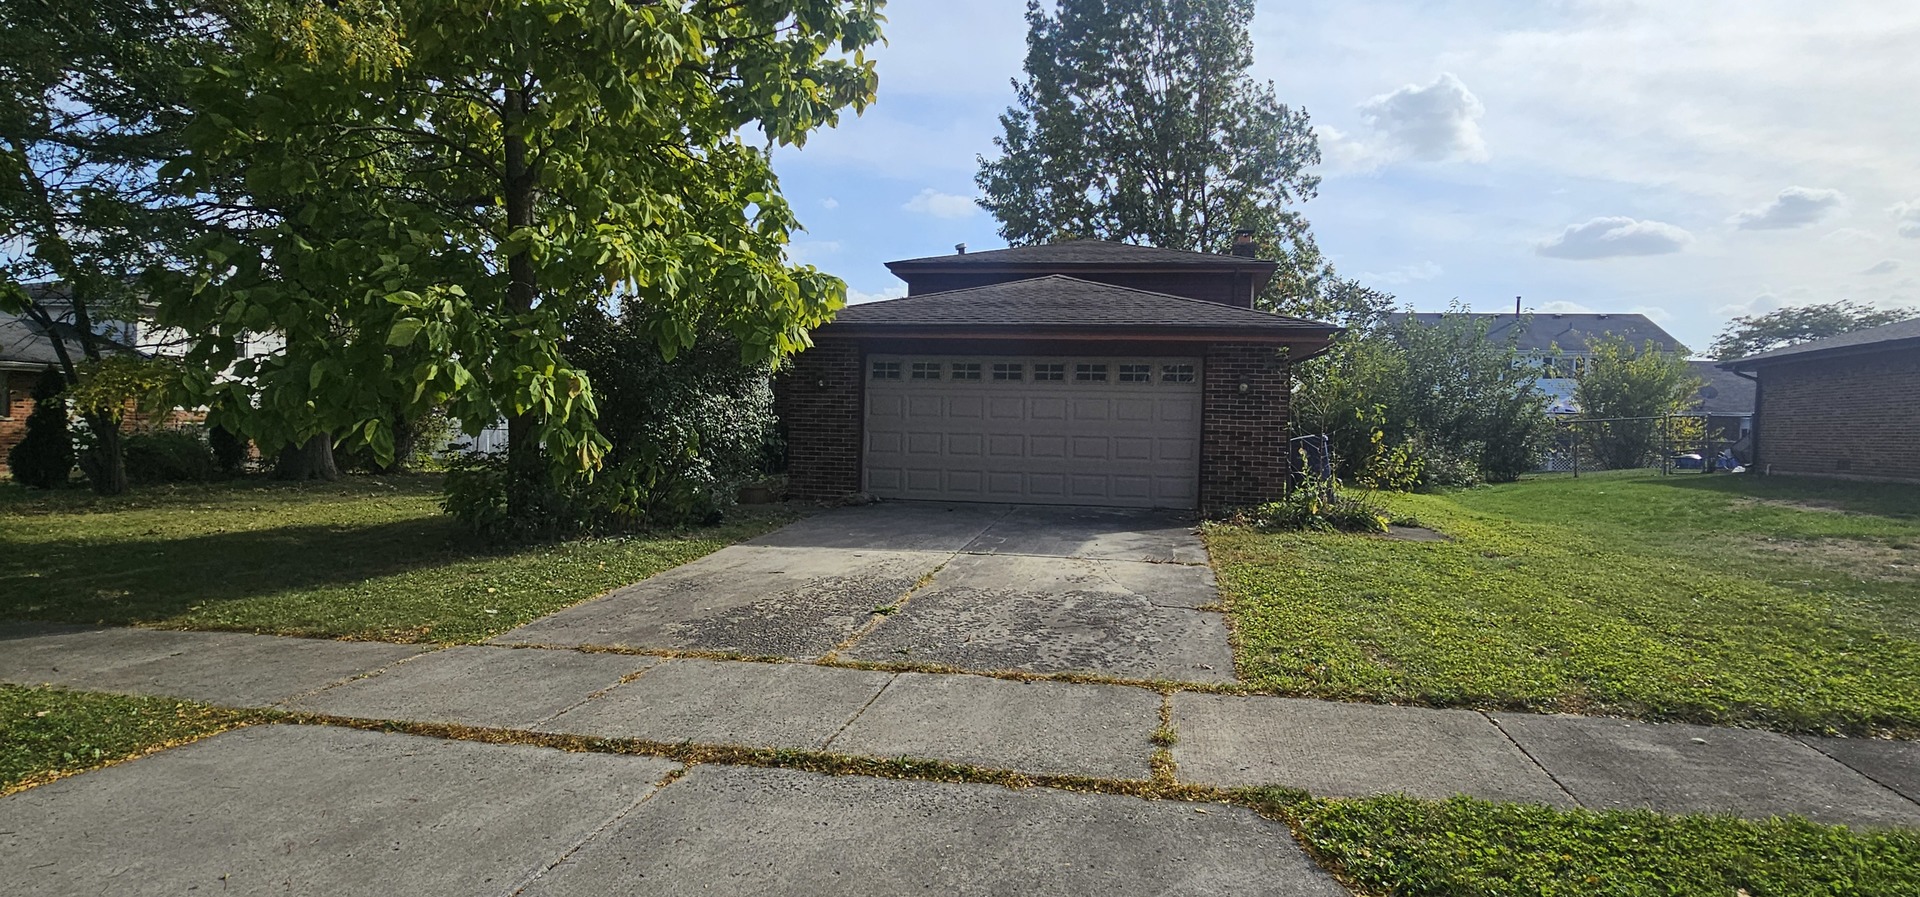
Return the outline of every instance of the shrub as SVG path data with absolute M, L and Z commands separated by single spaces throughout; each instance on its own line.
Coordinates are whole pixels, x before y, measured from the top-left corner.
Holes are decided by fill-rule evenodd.
M 42 373 L 32 393 L 34 407 L 26 422 L 26 432 L 22 440 L 11 449 L 7 458 L 11 475 L 17 482 L 37 489 L 48 489 L 67 484 L 76 460 L 73 437 L 69 427 L 69 412 L 63 395 L 65 380 L 58 372 L 50 369 Z
M 157 430 L 149 432 L 132 434 L 124 438 L 123 450 L 128 480 L 137 483 L 200 482 L 214 479 L 219 465 L 212 451 L 197 431 L 179 430 Z
M 1326 532 L 1385 533 L 1391 520 L 1384 509 L 1370 500 L 1339 488 L 1330 483 L 1308 483 L 1296 487 L 1285 499 L 1260 506 L 1253 511 L 1250 522 L 1263 528 L 1282 530 L 1300 530 Z
M 207 429 L 207 442 L 215 461 L 216 468 L 221 475 L 230 477 L 240 475 L 249 456 L 251 444 L 247 439 L 223 427 L 213 426 Z

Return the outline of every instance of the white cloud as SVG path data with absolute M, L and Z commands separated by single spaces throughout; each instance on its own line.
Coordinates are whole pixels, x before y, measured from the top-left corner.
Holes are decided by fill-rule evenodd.
M 1582 304 L 1561 300 L 1543 303 L 1532 311 L 1537 314 L 1586 314 L 1593 313 L 1593 309 Z
M 1443 267 L 1430 260 L 1399 266 L 1380 273 L 1366 272 L 1361 274 L 1358 279 L 1363 283 L 1370 285 L 1398 285 L 1435 280 L 1444 273 Z
M 1859 272 L 1862 275 L 1879 275 L 1890 274 L 1898 270 L 1901 266 L 1897 260 L 1887 259 L 1879 262 Z
M 840 252 L 842 248 L 841 241 L 799 240 L 787 245 L 787 254 L 790 260 L 797 264 L 819 265 L 822 257 Z
M 847 291 L 847 305 L 853 305 L 898 298 L 906 296 L 906 289 L 904 285 L 897 284 L 888 287 L 878 292 L 866 292 L 850 287 Z
M 1660 255 L 1678 252 L 1694 241 L 1692 235 L 1682 228 L 1661 222 L 1620 217 L 1597 217 L 1581 224 L 1571 225 L 1558 235 L 1535 242 L 1535 252 L 1540 255 L 1560 259 L 1587 260 L 1615 257 Z
M 1861 244 L 1873 244 L 1885 242 L 1884 238 L 1879 235 L 1857 228 L 1839 228 L 1822 237 L 1821 242 L 1844 244 L 1848 243 Z
M 1897 231 L 1902 237 L 1920 239 L 1920 199 L 1897 203 L 1887 210 L 1897 223 Z
M 957 219 L 968 218 L 979 212 L 980 208 L 972 197 L 945 193 L 930 187 L 924 189 L 901 207 L 906 210 L 945 219 Z
M 1742 211 L 1731 218 L 1730 222 L 1742 229 L 1784 229 L 1802 227 L 1817 223 L 1839 208 L 1846 198 L 1839 190 L 1792 186 L 1781 191 L 1774 200 L 1758 208 Z
M 1628 313 L 1642 315 L 1657 324 L 1665 324 L 1674 320 L 1674 315 L 1667 309 L 1663 307 L 1646 305 L 1636 305 L 1628 308 Z
M 828 197 L 822 200 L 821 205 L 828 211 L 839 209 L 840 205 L 839 201 L 833 197 Z
M 1488 153 L 1478 122 L 1486 110 L 1480 100 L 1452 72 L 1446 72 L 1424 87 L 1409 83 L 1392 92 L 1375 96 L 1360 105 L 1359 112 L 1379 148 L 1372 151 L 1386 158 L 1403 158 L 1424 161 L 1487 161 Z M 1346 136 L 1328 128 L 1330 139 L 1337 145 Z

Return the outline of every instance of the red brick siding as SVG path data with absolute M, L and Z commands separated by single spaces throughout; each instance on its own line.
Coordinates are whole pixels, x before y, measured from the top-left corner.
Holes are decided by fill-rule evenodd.
M 863 386 L 861 347 L 852 341 L 823 341 L 795 356 L 791 367 L 777 384 L 776 408 L 787 429 L 789 496 L 805 500 L 833 499 L 861 491 L 861 462 Z
M 1272 346 L 1237 344 L 1210 344 L 1204 357 L 1202 434 L 1200 484 L 1202 511 L 1210 516 L 1279 499 L 1285 494 L 1291 471 L 1289 445 L 1290 363 Z M 1249 388 L 1244 393 L 1239 390 L 1243 383 Z
M 5 388 L 0 390 L 0 399 L 8 406 L 0 410 L 0 471 L 7 470 L 7 457 L 13 447 L 24 437 L 26 422 L 33 408 L 31 393 L 39 374 L 32 372 L 0 371 L 0 382 Z
M 1907 349 L 1833 359 L 1774 363 L 1761 369 L 1760 405 L 1756 425 L 1760 466 L 1781 473 L 1920 481 L 1920 354 Z

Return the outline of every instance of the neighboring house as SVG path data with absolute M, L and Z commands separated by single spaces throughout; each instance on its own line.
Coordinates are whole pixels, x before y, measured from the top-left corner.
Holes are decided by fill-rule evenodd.
M 1758 380 L 1753 432 L 1753 466 L 1767 472 L 1858 479 L 1920 482 L 1920 318 L 1845 334 L 1721 363 L 1719 367 Z
M 1753 381 L 1721 368 L 1713 361 L 1690 361 L 1689 365 L 1693 374 L 1701 380 L 1692 410 L 1707 416 L 1707 433 L 1715 441 L 1736 442 L 1751 433 L 1755 406 L 1756 387 Z
M 6 470 L 8 453 L 25 435 L 26 420 L 33 410 L 32 391 L 43 372 L 59 365 L 52 338 L 39 325 L 28 319 L 0 312 L 0 471 Z M 62 321 L 55 321 L 55 328 L 60 334 L 71 357 L 76 360 L 84 357 L 77 330 Z
M 1074 242 L 892 262 L 888 267 L 908 283 L 908 297 L 847 307 L 813 335 L 814 347 L 798 355 L 780 384 L 779 403 L 788 436 L 790 493 L 799 498 L 830 498 L 862 491 L 881 498 L 1180 508 L 1216 512 L 1281 498 L 1290 477 L 1289 429 L 1290 364 L 1323 351 L 1338 327 L 1254 310 L 1253 299 L 1274 275 L 1275 263 L 1238 255 L 1213 255 L 1099 241 Z
M 1388 316 L 1391 323 L 1409 318 L 1432 327 L 1448 317 L 1463 317 L 1487 323 L 1487 340 L 1503 344 L 1511 341 L 1528 363 L 1540 368 L 1539 390 L 1549 398 L 1548 414 L 1561 417 L 1578 416 L 1579 408 L 1575 399 L 1578 381 L 1592 361 L 1594 346 L 1607 338 L 1621 338 L 1637 350 L 1650 342 L 1664 352 L 1683 355 L 1690 351 L 1651 319 L 1639 314 L 1576 313 L 1478 314 L 1426 313 L 1399 313 Z

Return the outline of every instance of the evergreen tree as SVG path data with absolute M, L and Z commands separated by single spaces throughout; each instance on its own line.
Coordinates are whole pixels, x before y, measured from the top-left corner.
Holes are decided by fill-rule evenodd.
M 69 426 L 68 411 L 63 394 L 66 384 L 65 378 L 56 370 L 50 369 L 42 373 L 32 393 L 34 407 L 27 420 L 25 437 L 9 451 L 8 461 L 11 474 L 16 481 L 33 488 L 49 489 L 66 484 L 75 463 L 75 454 Z
M 976 181 L 1006 240 L 1015 245 L 1095 238 L 1206 252 L 1229 252 L 1237 229 L 1251 229 L 1260 256 L 1281 261 L 1281 272 L 1264 300 L 1269 307 L 1298 310 L 1318 296 L 1329 273 L 1314 244 L 1306 221 L 1294 207 L 1315 195 L 1319 179 L 1307 170 L 1321 159 L 1307 114 L 1279 102 L 1273 84 L 1251 78 L 1253 0 L 1061 0 L 1053 12 L 1030 0 L 1026 80 L 1016 83 L 1017 103 L 1003 114 L 998 159 L 980 158 Z

